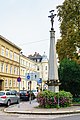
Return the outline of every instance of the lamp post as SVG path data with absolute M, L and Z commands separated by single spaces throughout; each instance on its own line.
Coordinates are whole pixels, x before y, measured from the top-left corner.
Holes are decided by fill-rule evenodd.
M 20 75 L 20 57 L 22 54 L 22 52 L 20 52 L 19 55 L 19 78 L 18 76 L 19 82 L 18 80 L 19 84 L 19 93 L 20 91 L 20 84 L 21 80 Z

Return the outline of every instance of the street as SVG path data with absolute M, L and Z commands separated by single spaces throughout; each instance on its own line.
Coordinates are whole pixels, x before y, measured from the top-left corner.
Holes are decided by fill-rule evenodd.
M 27 120 L 25 119 L 29 120 L 33 120 L 31 119 L 36 120 L 44 120 L 42 119 L 47 120 L 79 120 L 80 118 L 80 114 L 74 114 L 60 115 L 32 115 L 28 114 L 30 115 L 26 114 L 12 114 L 4 113 L 3 111 L 5 107 L 6 106 L 0 106 L 0 120 L 16 120 L 14 119 L 19 120 Z
M 31 119 L 36 120 L 44 120 L 42 119 L 47 120 L 79 120 L 80 118 L 80 114 L 72 115 L 28 115 L 16 114 L 12 114 L 0 113 L 0 120 L 4 119 L 5 120 L 16 120 L 14 119 L 19 120 L 27 120 L 25 119 L 29 120 L 33 120 Z

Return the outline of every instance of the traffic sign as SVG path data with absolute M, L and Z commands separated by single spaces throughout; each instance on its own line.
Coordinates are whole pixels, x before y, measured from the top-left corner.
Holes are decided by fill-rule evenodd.
M 38 82 L 37 80 L 38 84 L 41 83 L 42 83 L 42 78 L 39 78 Z
M 21 77 L 18 77 L 17 80 L 17 82 L 21 82 Z
M 33 73 L 26 73 L 25 75 L 25 79 L 28 80 L 35 81 L 33 80 L 37 81 L 39 78 L 39 73 L 35 72 L 31 72 Z
M 30 75 L 29 76 L 28 74 L 27 79 L 30 79 Z

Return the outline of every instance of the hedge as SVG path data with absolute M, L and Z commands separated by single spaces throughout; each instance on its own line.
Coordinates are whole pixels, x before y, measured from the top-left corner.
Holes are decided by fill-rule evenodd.
M 39 107 L 44 108 L 52 108 L 65 107 L 71 106 L 72 102 L 72 98 L 73 100 L 72 95 L 70 92 L 62 91 L 61 91 L 57 93 L 51 92 L 53 91 L 45 90 L 47 91 L 43 91 L 39 93 L 38 92 L 37 99 L 38 104 L 39 102 Z

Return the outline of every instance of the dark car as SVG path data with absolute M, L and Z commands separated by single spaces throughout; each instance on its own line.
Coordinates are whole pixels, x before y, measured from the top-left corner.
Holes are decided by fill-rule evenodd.
M 19 92 L 20 96 L 20 100 L 27 101 L 29 101 L 30 97 L 30 91 L 24 90 L 20 90 L 20 94 Z M 31 91 L 31 99 L 32 101 L 35 97 L 34 93 Z

